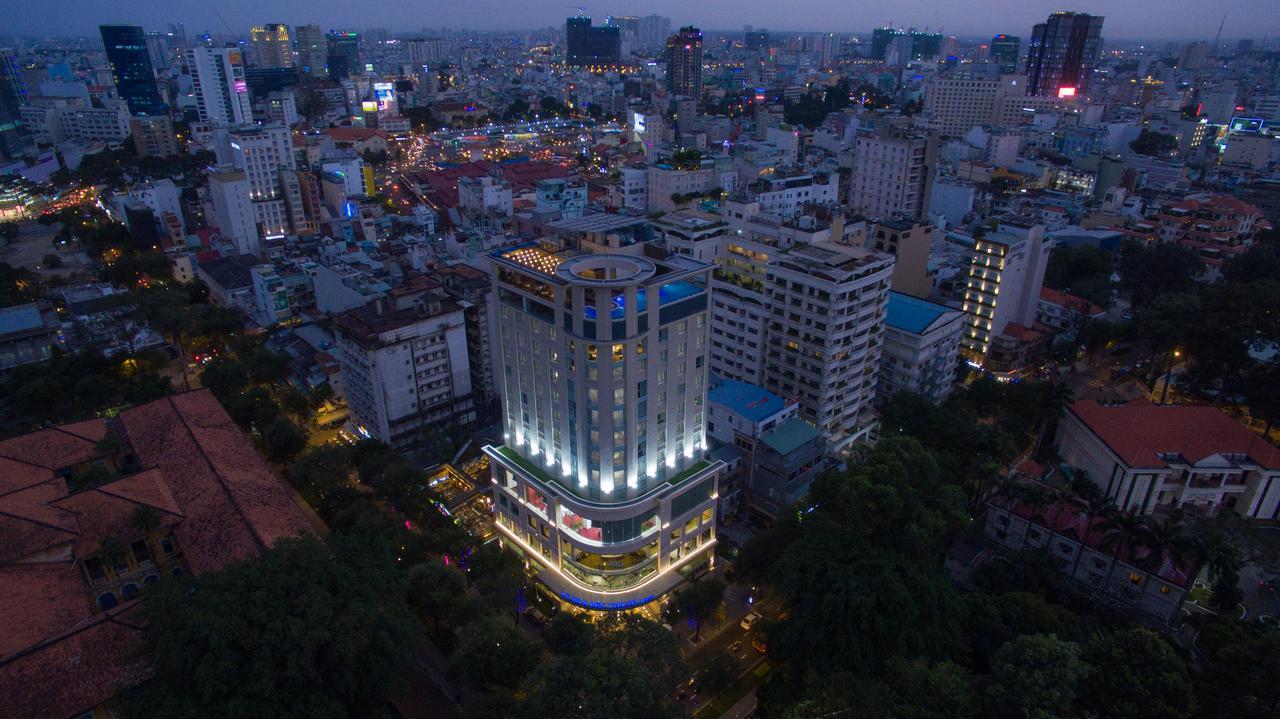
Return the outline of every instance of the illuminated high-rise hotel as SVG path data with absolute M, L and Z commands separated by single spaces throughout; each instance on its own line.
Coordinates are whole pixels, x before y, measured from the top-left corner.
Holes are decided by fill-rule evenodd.
M 497 523 L 506 547 L 520 553 L 545 585 L 566 601 L 596 609 L 622 609 L 649 603 L 712 560 L 719 462 L 706 459 L 705 415 L 707 386 L 708 282 L 713 265 L 680 256 L 665 257 L 652 245 L 589 229 L 592 216 L 570 221 L 587 229 L 580 240 L 543 240 L 497 251 L 492 257 L 498 315 L 505 446 L 484 448 L 492 461 Z

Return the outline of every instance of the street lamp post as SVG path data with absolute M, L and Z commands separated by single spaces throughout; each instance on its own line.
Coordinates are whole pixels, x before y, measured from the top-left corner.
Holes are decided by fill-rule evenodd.
M 1167 396 L 1175 361 L 1181 355 L 1180 350 L 1175 349 L 1170 356 L 1161 395 L 1160 404 L 1163 405 L 1166 403 Z

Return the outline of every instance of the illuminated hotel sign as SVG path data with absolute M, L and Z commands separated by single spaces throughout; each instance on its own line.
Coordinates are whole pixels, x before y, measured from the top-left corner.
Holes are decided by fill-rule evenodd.
M 581 607 L 598 610 L 619 611 L 642 606 L 656 599 L 656 595 L 651 595 L 638 599 L 619 602 L 604 602 L 587 600 L 562 591 L 560 595 L 564 600 Z

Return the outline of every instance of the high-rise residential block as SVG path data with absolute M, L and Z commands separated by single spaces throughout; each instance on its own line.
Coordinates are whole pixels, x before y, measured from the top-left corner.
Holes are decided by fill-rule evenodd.
M 949 395 L 955 385 L 960 357 L 960 339 L 964 332 L 964 314 L 956 309 L 895 291 L 890 293 L 887 305 L 884 348 L 878 378 L 878 401 L 883 402 L 899 392 L 909 392 L 921 395 L 940 405 Z
M 294 67 L 293 49 L 287 24 L 271 23 L 260 26 L 254 26 L 251 30 L 251 37 L 254 53 L 255 65 L 259 67 L 274 68 Z
M 138 26 L 116 25 L 101 25 L 100 31 L 117 93 L 128 105 L 130 112 L 134 114 L 160 115 L 166 113 L 166 107 L 159 93 L 144 30 Z
M 364 69 L 360 62 L 360 38 L 358 32 L 351 30 L 332 30 L 327 37 L 327 45 L 326 66 L 329 79 L 336 82 L 352 76 L 363 74 Z
M 130 119 L 130 130 L 135 151 L 139 157 L 166 157 L 178 154 L 178 146 L 172 122 L 169 117 L 155 116 L 137 116 Z
M 858 135 L 856 141 L 849 197 L 851 207 L 870 216 L 884 218 L 901 217 L 924 220 L 928 211 L 937 158 L 937 136 L 932 133 L 922 133 L 894 126 L 888 122 L 878 122 L 870 133 Z
M 475 422 L 475 413 L 463 307 L 439 291 L 393 293 L 338 315 L 334 320 L 335 342 L 349 411 L 358 432 L 397 447 L 409 446 L 442 428 Z
M 319 77 L 325 75 L 325 67 L 327 47 L 324 34 L 319 25 L 295 25 L 294 33 L 297 55 L 297 66 L 302 77 L 307 78 Z
M 221 48 L 198 46 L 186 51 L 200 120 L 216 126 L 238 125 L 253 122 L 252 104 L 246 78 L 242 54 L 238 48 L 230 47 Z
M 1017 222 L 1002 222 L 996 231 L 975 239 L 969 254 L 969 270 L 963 306 L 966 317 L 966 328 L 962 342 L 964 354 L 974 364 L 983 365 L 991 349 L 993 338 L 1006 332 L 1015 337 L 1034 324 L 1042 285 L 1051 249 L 1043 225 Z
M 245 125 L 219 130 L 215 139 L 215 147 L 219 163 L 244 172 L 249 182 L 250 197 L 260 231 L 265 238 L 285 234 L 293 230 L 290 210 L 281 183 L 281 171 L 292 172 L 298 170 L 289 129 L 281 125 Z
M 620 27 L 608 25 L 593 27 L 591 17 L 577 16 L 566 19 L 566 64 L 572 67 L 585 67 L 617 65 L 621 58 Z
M 673 95 L 683 96 L 697 99 L 701 96 L 702 84 L 703 37 L 701 31 L 691 26 L 681 27 L 677 34 L 673 35 L 667 40 L 666 49 L 667 73 L 666 79 L 668 91 Z
M 491 257 L 498 307 L 498 344 L 505 447 L 485 447 L 494 473 L 497 524 L 505 545 L 528 561 L 548 587 L 564 600 L 594 609 L 622 609 L 647 604 L 714 560 L 717 479 L 722 463 L 707 459 L 706 421 L 708 314 L 710 264 L 664 253 L 649 243 L 629 243 L 618 238 L 605 245 L 559 241 L 525 244 L 497 251 Z
M 1045 22 L 1034 25 L 1028 49 L 1026 68 L 1029 95 L 1056 97 L 1073 97 L 1087 93 L 1092 73 L 1101 51 L 1103 17 L 1073 12 L 1054 12 Z
M 770 257 L 763 286 L 769 302 L 767 349 L 765 364 L 765 388 L 800 403 L 800 415 L 822 431 L 831 450 L 839 452 L 866 438 L 874 423 L 873 403 L 883 340 L 885 313 L 894 261 L 890 255 L 827 240 L 794 247 Z
M 1001 74 L 1010 74 L 1017 73 L 1020 65 L 1021 43 L 1020 37 L 1003 34 L 995 35 L 990 44 L 990 58 L 996 63 Z

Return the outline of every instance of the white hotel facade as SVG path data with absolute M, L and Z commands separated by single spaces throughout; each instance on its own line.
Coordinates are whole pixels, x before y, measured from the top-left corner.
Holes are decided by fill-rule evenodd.
M 491 263 L 498 306 L 499 381 L 503 389 L 504 445 L 484 447 L 492 462 L 497 525 L 504 547 L 519 553 L 547 587 L 563 600 L 592 609 L 621 610 L 649 603 L 713 562 L 717 479 L 722 463 L 707 459 L 706 418 L 709 282 L 712 264 L 681 256 L 666 257 L 653 243 L 626 243 L 615 235 L 574 248 L 569 241 L 545 239 L 494 252 Z

